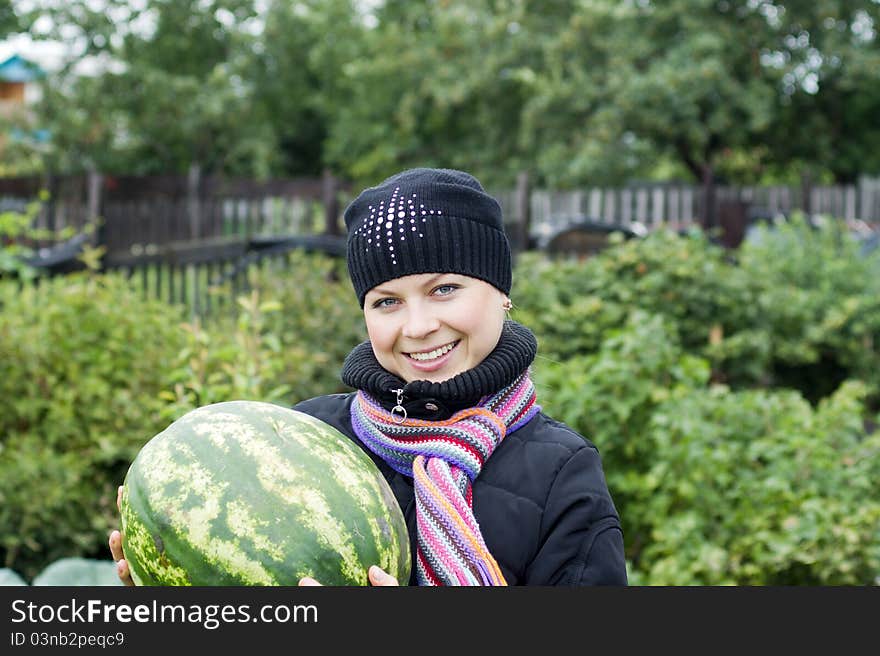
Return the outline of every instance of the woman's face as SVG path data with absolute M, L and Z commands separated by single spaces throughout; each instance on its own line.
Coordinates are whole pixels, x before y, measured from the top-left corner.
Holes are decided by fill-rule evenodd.
M 476 366 L 494 349 L 500 337 L 505 316 L 503 307 L 506 297 L 502 292 L 486 282 L 463 275 L 426 273 L 406 276 L 385 282 L 370 290 L 365 297 L 364 312 L 367 330 L 376 358 L 385 369 L 406 381 L 421 380 L 441 382 Z

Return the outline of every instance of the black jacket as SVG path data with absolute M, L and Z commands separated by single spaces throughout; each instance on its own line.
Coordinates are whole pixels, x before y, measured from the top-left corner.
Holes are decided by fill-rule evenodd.
M 564 424 L 538 413 L 529 423 L 504 438 L 488 460 L 473 484 L 473 509 L 487 547 L 498 563 L 509 585 L 623 585 L 627 583 L 622 532 L 619 519 L 606 484 L 598 451 L 593 445 Z M 350 409 L 355 393 L 323 396 L 304 401 L 293 407 L 333 426 L 349 437 L 370 456 L 388 481 L 404 513 L 412 540 L 411 551 L 415 556 L 416 516 L 412 478 L 395 471 L 363 445 L 352 430 Z M 410 584 L 416 585 L 415 567 L 413 562 Z

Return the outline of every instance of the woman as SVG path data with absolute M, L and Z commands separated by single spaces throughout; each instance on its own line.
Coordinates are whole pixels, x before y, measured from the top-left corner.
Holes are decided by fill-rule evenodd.
M 499 204 L 466 172 L 443 169 L 407 170 L 363 191 L 344 212 L 348 236 L 348 270 L 364 316 L 369 339 L 352 350 L 343 365 L 342 380 L 356 392 L 312 398 L 294 407 L 339 429 L 368 453 L 386 477 L 407 519 L 414 560 L 410 585 L 626 585 L 622 531 L 596 448 L 573 430 L 542 413 L 528 372 L 538 347 L 530 330 L 509 319 L 512 262 Z M 130 582 L 117 530 L 109 541 L 123 581 Z M 397 581 L 374 565 L 368 573 L 372 585 L 397 585 Z M 300 585 L 319 585 L 306 577 Z

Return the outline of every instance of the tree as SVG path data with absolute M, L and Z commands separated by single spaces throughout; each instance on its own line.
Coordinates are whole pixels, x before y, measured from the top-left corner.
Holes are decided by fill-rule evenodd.
M 783 175 L 794 168 L 830 173 L 833 180 L 850 182 L 858 173 L 878 170 L 880 71 L 876 30 L 880 5 L 876 0 L 788 0 L 782 3 L 759 0 L 633 0 L 623 3 L 609 1 L 578 4 L 543 43 L 545 71 L 535 71 L 533 89 L 526 111 L 525 136 L 534 142 L 542 175 L 557 184 L 575 184 L 583 180 L 614 180 L 647 173 L 654 162 L 670 157 L 703 186 L 709 201 L 717 174 L 742 176 L 741 161 L 751 168 L 751 180 L 770 168 Z
M 578 4 L 545 46 L 546 75 L 535 75 L 534 92 L 526 109 L 533 142 L 543 144 L 538 164 L 546 178 L 556 185 L 576 184 L 584 180 L 610 181 L 646 173 L 661 158 L 673 159 L 704 187 L 705 222 L 712 224 L 713 195 L 717 173 L 727 153 L 752 147 L 773 118 L 775 90 L 781 74 L 761 64 L 761 50 L 773 37 L 773 29 L 755 1 L 678 0 L 617 3 L 609 0 Z
M 15 11 L 11 0 L 0 0 L 0 39 L 4 38 L 9 35 L 19 31 L 20 27 L 18 17 Z
M 363 38 L 365 29 L 355 3 L 350 0 L 320 0 L 292 3 L 286 0 L 274 0 L 265 8 L 264 27 L 255 41 L 255 47 L 242 73 L 254 87 L 254 96 L 277 139 L 280 172 L 287 175 L 319 175 L 327 164 L 325 153 L 329 117 L 336 111 L 337 103 L 349 102 L 338 89 L 343 67 L 363 54 Z
M 61 3 L 44 3 L 29 15 L 34 32 L 47 39 L 66 35 L 77 45 L 73 57 L 52 81 L 42 104 L 42 113 L 53 135 L 53 151 L 48 160 L 53 170 L 73 170 L 84 165 L 110 172 L 141 173 L 200 171 L 265 175 L 271 169 L 275 151 L 274 136 L 260 115 L 252 83 L 241 75 L 243 60 L 252 43 L 248 22 L 255 16 L 252 0 L 147 0 L 139 10 L 126 3 L 108 0 L 101 6 L 88 0 L 72 0 Z M 96 56 L 104 65 L 93 75 L 74 73 L 76 62 Z M 38 33 L 38 17 L 51 17 L 50 29 Z
M 773 164 L 778 167 L 795 168 L 807 182 L 825 175 L 833 182 L 853 183 L 860 174 L 877 174 L 880 170 L 880 125 L 876 119 L 880 114 L 880 43 L 876 34 L 880 25 L 880 3 L 868 0 L 789 0 L 775 10 L 774 18 L 780 27 L 778 43 L 767 56 L 768 65 L 775 66 L 784 73 L 777 98 L 778 111 L 767 137 Z
M 31 0 L 36 9 L 22 15 L 34 34 L 73 43 L 74 57 L 47 95 L 45 111 L 52 123 L 59 167 L 91 162 L 104 169 L 137 172 L 204 170 L 251 174 L 314 175 L 328 167 L 358 184 L 370 183 L 406 166 L 446 166 L 470 169 L 492 186 L 511 186 L 518 172 L 529 169 L 534 183 L 556 187 L 618 183 L 671 171 L 703 184 L 705 207 L 711 209 L 716 179 L 756 182 L 766 175 L 788 178 L 795 172 L 842 181 L 880 170 L 878 25 L 879 0 L 423 0 L 260 0 Z M 100 73 L 89 80 L 70 74 L 77 58 L 104 62 Z M 35 18 L 51 17 L 48 31 Z
M 488 184 L 511 184 L 517 172 L 527 164 L 528 156 L 517 138 L 526 88 L 516 74 L 517 54 L 525 42 L 515 31 L 516 16 L 523 14 L 521 3 L 513 1 L 422 0 L 385 2 L 368 17 L 362 52 L 355 53 L 341 68 L 342 74 L 334 91 L 326 150 L 327 160 L 359 182 L 373 182 L 403 167 L 421 165 L 457 167 L 474 171 Z

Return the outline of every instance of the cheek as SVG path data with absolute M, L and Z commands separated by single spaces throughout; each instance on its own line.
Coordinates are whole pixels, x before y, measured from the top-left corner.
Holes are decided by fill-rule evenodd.
M 368 319 L 366 326 L 368 337 L 375 349 L 380 349 L 387 348 L 387 344 L 389 340 L 389 332 L 386 326 L 381 322 L 369 321 Z
M 470 336 L 471 355 L 479 360 L 485 358 L 495 347 L 499 341 L 503 326 L 504 314 L 493 313 L 489 316 L 478 312 L 471 315 L 470 325 L 468 332 Z
M 387 369 L 393 371 L 393 350 L 396 339 L 396 327 L 384 316 L 382 321 L 366 321 L 367 334 L 375 355 L 380 364 Z

